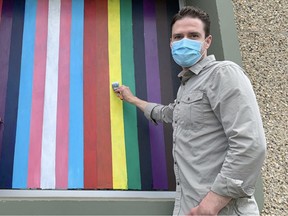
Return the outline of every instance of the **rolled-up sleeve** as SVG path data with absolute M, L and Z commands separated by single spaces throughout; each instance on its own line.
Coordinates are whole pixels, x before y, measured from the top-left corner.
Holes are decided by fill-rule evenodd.
M 211 85 L 210 89 L 207 93 L 211 106 L 215 114 L 222 125 L 228 141 L 228 148 L 226 156 L 220 172 L 217 176 L 211 189 L 214 192 L 220 195 L 235 198 L 251 196 L 255 190 L 255 185 L 265 158 L 266 148 L 266 144 L 264 132 L 259 110 L 255 95 L 253 91 L 251 83 L 240 67 L 236 65 L 232 64 L 221 67 L 215 72 L 211 78 Z
M 144 114 L 147 119 L 157 124 L 157 122 L 160 122 L 171 123 L 173 118 L 173 112 L 175 105 L 175 103 L 172 103 L 166 106 L 155 103 L 147 103 L 149 104 L 145 107 Z

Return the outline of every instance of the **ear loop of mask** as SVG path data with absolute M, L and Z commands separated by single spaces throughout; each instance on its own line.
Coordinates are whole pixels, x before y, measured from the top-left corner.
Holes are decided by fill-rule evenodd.
M 201 54 L 201 55 L 198 60 L 197 60 L 195 64 L 199 62 L 202 58 L 204 54 L 206 49 L 204 49 L 204 50 Z M 201 48 L 201 52 L 203 48 L 203 46 L 204 42 L 205 44 L 206 38 L 200 43 L 202 43 Z

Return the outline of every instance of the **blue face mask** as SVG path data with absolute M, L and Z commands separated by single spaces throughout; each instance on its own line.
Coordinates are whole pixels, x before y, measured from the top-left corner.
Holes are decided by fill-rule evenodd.
M 202 56 L 201 51 L 203 42 L 200 42 L 200 41 L 183 38 L 182 40 L 176 41 L 172 43 L 172 47 L 171 51 L 174 61 L 179 65 L 183 67 L 190 67 L 197 63 L 201 58 Z

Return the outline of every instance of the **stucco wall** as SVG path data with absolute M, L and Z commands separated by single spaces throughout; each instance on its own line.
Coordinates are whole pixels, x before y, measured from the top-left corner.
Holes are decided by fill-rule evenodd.
M 242 55 L 243 66 L 247 72 L 253 84 L 260 107 L 266 134 L 268 152 L 262 173 L 264 184 L 264 192 L 265 200 L 262 215 L 288 215 L 288 140 L 287 136 L 288 122 L 288 44 L 288 0 L 263 0 L 259 1 L 245 0 L 233 0 L 234 9 L 241 53 Z

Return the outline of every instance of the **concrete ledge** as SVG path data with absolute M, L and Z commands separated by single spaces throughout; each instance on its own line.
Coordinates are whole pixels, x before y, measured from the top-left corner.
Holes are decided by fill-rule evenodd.
M 132 191 L 101 191 L 67 190 L 69 191 L 61 190 L 0 190 L 0 215 L 172 215 L 174 203 L 175 192 L 154 191 L 150 192 Z
M 175 196 L 175 192 L 159 191 L 128 191 L 92 190 L 0 190 L 0 200 L 14 200 L 21 199 L 30 200 L 39 199 L 43 200 L 56 199 L 66 199 L 87 200 L 131 200 L 136 201 L 134 200 L 165 201 L 174 201 Z

